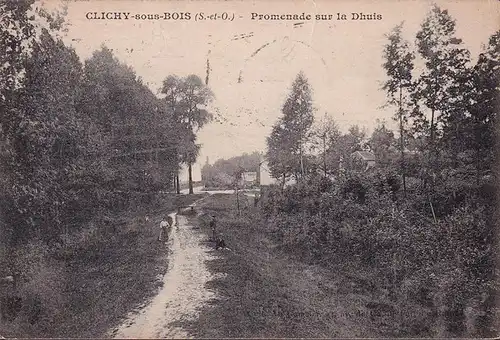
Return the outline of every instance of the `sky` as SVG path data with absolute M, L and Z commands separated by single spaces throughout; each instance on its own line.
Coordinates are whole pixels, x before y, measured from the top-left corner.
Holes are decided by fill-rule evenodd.
M 84 61 L 103 44 L 112 49 L 118 59 L 134 68 L 138 76 L 156 93 L 167 76 L 173 74 L 180 76 L 195 74 L 205 80 L 207 57 L 210 61 L 209 85 L 216 97 L 210 108 L 224 118 L 223 122 L 213 122 L 198 131 L 198 142 L 202 144 L 201 154 L 194 168 L 194 179 L 200 179 L 200 168 L 208 158 L 211 164 L 219 158 L 227 158 L 266 149 L 266 139 L 281 113 L 281 109 L 294 78 L 301 70 L 307 76 L 313 91 L 313 100 L 317 118 L 327 115 L 332 116 L 344 132 L 353 124 L 366 127 L 369 133 L 376 125 L 377 119 L 385 120 L 390 128 L 396 128 L 391 119 L 394 113 L 394 108 L 382 108 L 385 102 L 385 93 L 380 89 L 385 77 L 382 54 L 387 32 L 404 20 L 404 35 L 412 43 L 422 21 L 433 3 L 425 0 L 387 1 L 352 0 L 331 1 L 323 0 L 233 1 L 139 0 L 135 1 L 117 0 L 74 1 L 44 0 L 47 8 L 58 8 L 64 3 L 67 7 L 68 31 L 65 40 Z M 466 0 L 462 1 L 435 1 L 440 6 L 448 10 L 457 23 L 455 30 L 475 59 L 492 32 L 500 28 L 500 5 L 494 0 Z M 86 18 L 87 12 L 130 12 L 132 16 L 136 14 L 191 13 L 191 20 L 90 20 Z M 264 20 L 251 20 L 251 13 L 265 14 L 333 14 L 333 20 L 286 21 Z M 336 20 L 337 13 L 344 13 L 351 19 L 352 13 L 381 14 L 382 20 Z M 195 13 L 220 14 L 217 20 L 194 21 Z M 222 12 L 235 19 L 231 21 L 220 20 Z

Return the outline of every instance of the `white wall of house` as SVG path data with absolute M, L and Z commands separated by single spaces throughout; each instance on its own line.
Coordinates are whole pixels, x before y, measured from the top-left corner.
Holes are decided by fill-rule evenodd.
M 253 182 L 255 183 L 257 179 L 257 173 L 255 172 L 244 172 L 242 175 L 243 181 L 248 183 L 249 182 Z
M 269 185 L 274 184 L 278 181 L 271 176 L 267 162 L 262 162 L 260 166 L 260 185 Z

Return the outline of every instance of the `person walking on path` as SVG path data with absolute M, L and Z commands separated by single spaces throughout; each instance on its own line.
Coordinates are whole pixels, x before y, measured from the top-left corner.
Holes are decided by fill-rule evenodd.
M 168 228 L 170 225 L 168 218 L 173 219 L 170 217 L 171 216 L 167 216 L 163 218 L 160 223 L 160 232 L 158 240 L 161 241 L 164 239 L 167 240 L 168 238 Z

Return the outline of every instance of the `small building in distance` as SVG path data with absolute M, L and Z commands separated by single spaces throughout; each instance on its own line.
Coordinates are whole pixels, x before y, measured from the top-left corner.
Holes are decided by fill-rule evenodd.
M 250 187 L 258 185 L 257 178 L 257 172 L 252 172 L 248 171 L 242 173 L 242 182 L 243 186 L 248 187 Z
M 265 160 L 259 164 L 259 183 L 257 183 L 261 186 L 268 186 L 276 183 L 276 179 L 274 179 L 271 175 L 268 164 Z
M 351 158 L 355 161 L 359 162 L 364 165 L 364 170 L 367 170 L 375 166 L 376 162 L 375 156 L 372 152 L 368 151 L 355 151 L 355 152 L 351 154 Z

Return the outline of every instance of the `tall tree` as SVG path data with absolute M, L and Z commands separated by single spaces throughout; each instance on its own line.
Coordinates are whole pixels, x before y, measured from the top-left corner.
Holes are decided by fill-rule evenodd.
M 287 177 L 295 173 L 297 169 L 290 158 L 294 150 L 292 144 L 287 137 L 289 134 L 285 129 L 284 123 L 280 123 L 273 126 L 271 134 L 267 138 L 267 153 L 266 157 L 268 161 L 270 172 L 274 178 L 283 179 L 283 185 L 285 182 Z
M 313 129 L 312 136 L 314 137 L 313 144 L 313 148 L 319 151 L 319 158 L 320 168 L 325 178 L 330 172 L 338 169 L 339 152 L 336 148 L 342 135 L 336 123 L 333 118 L 325 113 L 325 115 L 322 120 L 318 122 L 317 126 Z
M 184 78 L 180 78 L 176 76 L 169 76 L 164 80 L 161 93 L 165 95 L 164 99 L 174 116 L 175 127 L 181 146 L 180 158 L 183 163 L 188 165 L 189 187 L 189 193 L 193 194 L 192 165 L 195 162 L 199 152 L 199 147 L 196 143 L 196 132 L 206 124 L 212 120 L 212 115 L 207 108 L 213 98 L 213 93 L 202 81 L 197 75 L 190 75 Z
M 465 124 L 470 132 L 469 146 L 475 153 L 474 161 L 477 174 L 476 178 L 479 180 L 481 172 L 492 168 L 494 159 L 494 150 L 496 131 L 497 116 L 500 105 L 500 31 L 496 31 L 490 38 L 479 57 L 478 60 L 471 73 L 471 84 L 473 88 L 469 107 L 470 115 Z
M 438 156 L 439 152 L 436 141 L 440 137 L 442 129 L 440 128 L 454 118 L 453 113 L 458 113 L 455 109 L 462 105 L 461 85 L 467 77 L 467 64 L 469 60 L 469 52 L 462 45 L 462 40 L 455 37 L 455 20 L 449 15 L 447 10 L 443 10 L 435 4 L 424 20 L 417 35 L 417 43 L 418 51 L 425 63 L 425 67 L 417 82 L 414 94 L 415 99 L 430 111 L 430 134 L 429 143 L 431 158 L 431 168 L 433 182 L 437 171 Z M 413 111 L 419 118 L 423 119 L 422 110 Z
M 412 81 L 412 75 L 414 55 L 409 48 L 408 42 L 402 38 L 402 31 L 403 23 L 394 28 L 387 37 L 389 41 L 384 48 L 384 57 L 385 61 L 383 65 L 389 79 L 384 83 L 383 88 L 386 92 L 388 96 L 388 104 L 397 106 L 398 110 L 394 118 L 399 122 L 399 145 L 401 161 L 400 160 L 404 194 L 406 197 L 406 184 L 405 149 L 405 126 L 408 121 L 408 112 L 411 105 Z
M 46 28 L 42 28 L 37 37 L 30 46 L 30 53 L 25 55 L 18 68 L 23 70 L 23 77 L 19 79 L 19 86 L 11 92 L 10 100 L 0 122 L 4 140 L 10 149 L 2 161 L 9 182 L 8 196 L 9 207 L 5 215 L 15 227 L 10 234 L 14 244 L 38 237 L 47 240 L 60 234 L 70 218 L 68 212 L 78 199 L 72 185 L 82 168 L 81 160 L 82 147 L 85 143 L 83 120 L 74 107 L 78 97 L 82 71 L 80 62 L 75 52 L 65 46 L 61 40 L 53 37 Z
M 12 233 L 10 221 L 7 221 L 6 213 L 15 207 L 9 206 L 16 191 L 13 168 L 7 163 L 15 163 L 16 154 L 13 149 L 10 139 L 15 135 L 15 117 L 19 114 L 18 101 L 18 91 L 21 86 L 24 73 L 25 61 L 29 53 L 30 41 L 34 35 L 35 28 L 28 12 L 35 0 L 27 0 L 23 1 L 4 1 L 0 3 L 0 122 L 0 192 L 0 250 L 9 243 Z
M 185 130 L 177 117 L 181 115 L 179 103 L 181 99 L 181 79 L 174 75 L 169 75 L 163 82 L 161 92 L 165 95 L 164 99 L 166 107 L 170 111 L 174 118 L 173 122 L 174 124 L 171 130 L 171 136 L 177 140 L 178 150 L 177 156 L 179 160 L 179 163 L 185 163 L 185 155 L 181 154 L 182 146 L 186 144 L 186 135 Z M 177 194 L 180 194 L 180 182 L 179 177 L 180 165 L 174 177 L 174 184 Z
M 82 92 L 79 109 L 87 115 L 95 125 L 95 129 L 88 131 L 95 144 L 94 157 L 102 170 L 103 187 L 109 189 L 134 190 L 163 189 L 171 184 L 165 181 L 177 168 L 178 160 L 176 154 L 178 150 L 175 139 L 168 135 L 173 120 L 170 112 L 142 82 L 131 68 L 119 62 L 108 48 L 102 46 L 85 64 Z
M 391 154 L 393 154 L 394 147 L 395 143 L 394 133 L 386 127 L 384 122 L 378 122 L 378 126 L 374 130 L 368 143 L 376 158 L 377 165 L 384 166 L 388 166 L 393 158 Z
M 3 1 L 0 5 L 0 13 L 2 13 L 0 20 L 0 105 L 5 106 L 9 96 L 8 92 L 13 90 L 19 86 L 23 73 L 23 60 L 27 57 L 35 32 L 35 27 L 33 21 L 28 13 L 35 0 L 23 0 L 19 1 Z
M 268 151 L 268 157 L 270 169 L 274 176 L 279 177 L 285 177 L 290 174 L 294 174 L 296 178 L 303 178 L 306 172 L 304 165 L 304 157 L 305 145 L 307 141 L 308 134 L 314 119 L 313 112 L 311 88 L 307 79 L 301 71 L 295 79 L 290 92 L 282 108 L 283 115 L 275 125 L 271 134 L 267 139 Z
M 346 168 L 352 168 L 352 154 L 356 151 L 362 151 L 364 146 L 366 137 L 366 133 L 365 129 L 361 129 L 358 125 L 354 125 L 349 128 L 348 133 L 341 136 L 337 144 L 333 147 L 336 152 L 340 153 L 339 162 L 342 164 L 339 164 L 339 168 L 345 167 Z

